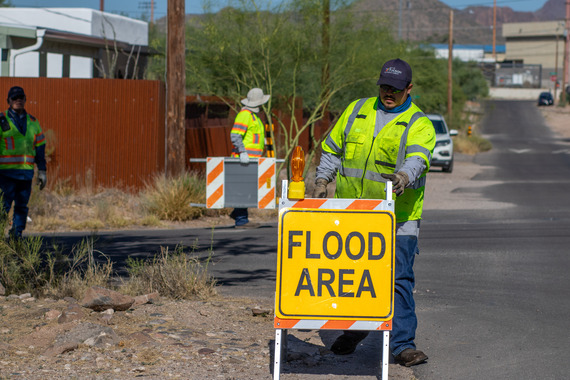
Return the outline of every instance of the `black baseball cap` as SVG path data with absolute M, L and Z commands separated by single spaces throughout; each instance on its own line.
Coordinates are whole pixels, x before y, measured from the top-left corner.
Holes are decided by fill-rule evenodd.
M 24 96 L 25 98 L 25 94 L 24 89 L 18 86 L 14 86 L 12 87 L 11 87 L 8 93 L 8 97 L 7 99 L 8 101 L 13 98 L 19 96 Z
M 388 85 L 393 87 L 399 90 L 403 90 L 411 83 L 412 79 L 412 69 L 408 63 L 398 58 L 399 59 L 389 60 L 383 65 L 381 73 L 379 79 L 377 83 L 379 85 Z

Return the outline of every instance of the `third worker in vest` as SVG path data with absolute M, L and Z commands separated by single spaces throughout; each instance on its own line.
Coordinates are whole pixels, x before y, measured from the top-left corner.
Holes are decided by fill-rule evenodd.
M 393 190 L 396 194 L 395 207 L 396 225 L 395 280 L 394 314 L 390 343 L 390 350 L 396 362 L 409 367 L 424 362 L 429 358 L 414 344 L 417 321 L 413 296 L 414 280 L 413 266 L 415 255 L 419 253 L 418 241 L 426 178 L 435 144 L 435 132 L 432 124 L 425 115 L 411 100 L 412 80 L 412 70 L 408 63 L 399 58 L 384 63 L 378 82 L 380 96 L 356 100 L 347 107 L 322 145 L 323 153 L 317 170 L 313 198 L 327 198 L 327 184 L 336 178 L 335 198 L 368 199 L 385 199 L 385 185 L 387 181 L 393 181 Z M 367 331 L 346 331 L 331 345 L 331 350 L 338 355 L 351 354 L 367 335 Z
M 265 144 L 265 136 L 264 125 L 257 113 L 261 110 L 258 108 L 269 100 L 270 95 L 264 95 L 262 90 L 258 88 L 253 88 L 248 92 L 247 98 L 240 101 L 244 105 L 236 117 L 230 135 L 233 146 L 231 157 L 239 157 L 241 165 L 248 165 L 250 161 L 250 157 L 261 157 L 263 153 Z M 248 208 L 235 208 L 230 215 L 235 221 L 235 228 L 250 228 L 257 227 L 257 223 L 250 223 L 248 217 Z
M 20 238 L 26 226 L 28 211 L 27 205 L 31 196 L 32 184 L 34 173 L 34 163 L 38 167 L 38 180 L 40 191 L 46 186 L 45 138 L 39 123 L 36 118 L 26 112 L 25 108 L 26 98 L 24 91 L 21 87 L 15 86 L 9 89 L 7 100 L 10 108 L 5 112 L 0 114 L 1 135 L 0 144 L 0 187 L 2 198 L 2 208 L 1 212 L 5 218 L 14 202 L 12 227 L 9 233 L 11 237 Z

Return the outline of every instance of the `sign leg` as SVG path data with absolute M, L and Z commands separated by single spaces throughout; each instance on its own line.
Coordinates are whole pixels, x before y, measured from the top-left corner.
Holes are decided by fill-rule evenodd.
M 273 379 L 275 380 L 279 380 L 280 376 L 280 366 L 282 346 L 282 329 L 276 329 L 275 341 L 274 354 L 274 364 Z
M 388 331 L 384 331 L 383 334 L 383 340 L 382 361 L 382 380 L 388 380 L 389 358 L 389 340 L 390 332 Z

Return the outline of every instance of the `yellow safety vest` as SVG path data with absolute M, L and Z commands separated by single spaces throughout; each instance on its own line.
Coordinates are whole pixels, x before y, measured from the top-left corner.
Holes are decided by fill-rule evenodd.
M 395 212 L 397 222 L 421 219 L 426 178 L 435 145 L 435 131 L 431 122 L 413 102 L 410 107 L 384 126 L 378 126 L 379 132 L 374 138 L 375 125 L 378 111 L 379 97 L 362 99 L 352 102 L 343 113 L 328 137 L 322 144 L 323 150 L 341 157 L 341 166 L 337 174 L 335 198 L 372 199 L 385 199 L 385 180 L 380 173 L 393 173 L 398 171 L 407 157 L 420 156 L 426 162 L 426 169 L 411 187 L 406 188 L 403 194 L 395 199 Z
M 4 114 L 9 123 L 10 127 L 9 131 L 0 131 L 1 135 L 0 148 L 0 170 L 17 169 L 33 170 L 35 161 L 36 149 L 37 146 L 45 145 L 45 138 L 41 128 L 35 117 L 27 114 L 27 123 L 26 134 L 22 135 L 11 119 L 8 116 L 7 110 Z
M 245 148 L 249 156 L 254 157 L 261 157 L 263 153 L 265 143 L 264 140 L 264 127 L 262 122 L 258 116 L 253 112 L 243 108 L 236 117 L 231 133 L 239 134 L 242 137 Z M 232 157 L 239 157 L 239 153 L 235 147 L 232 151 Z

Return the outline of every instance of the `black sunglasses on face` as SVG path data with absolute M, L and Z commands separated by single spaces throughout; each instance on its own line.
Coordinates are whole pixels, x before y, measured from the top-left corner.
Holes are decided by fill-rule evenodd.
M 25 98 L 25 96 L 23 95 L 18 95 L 11 98 L 12 101 L 20 100 L 24 100 Z
M 404 90 L 399 90 L 391 86 L 387 85 L 381 85 L 380 88 L 385 92 L 392 92 L 393 94 L 397 94 L 403 91 Z

